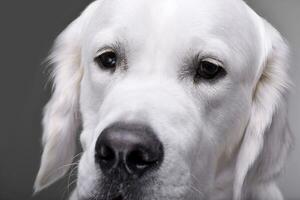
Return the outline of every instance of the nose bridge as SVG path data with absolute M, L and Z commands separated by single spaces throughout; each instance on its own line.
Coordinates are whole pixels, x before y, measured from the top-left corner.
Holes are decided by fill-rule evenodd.
M 166 28 L 160 28 L 156 27 L 155 31 L 150 31 L 146 38 L 143 38 L 143 45 L 139 46 L 138 53 L 134 54 L 134 58 L 131 61 L 130 66 L 129 73 L 144 76 L 144 78 L 151 76 L 168 76 L 168 78 L 177 78 L 176 74 L 178 70 L 175 68 L 179 67 L 178 63 L 180 63 L 180 56 L 176 56 L 182 54 L 184 49 L 182 45 L 178 48 L 178 42 L 175 41 L 179 38 L 174 37 L 175 32 L 172 37 L 166 33 Z
M 183 153 L 187 151 L 186 146 L 196 143 L 195 137 L 201 125 L 200 116 L 201 112 L 198 104 L 194 99 L 192 95 L 179 80 L 169 79 L 163 76 L 129 76 L 117 82 L 110 90 L 107 94 L 101 107 L 99 122 L 97 129 L 97 133 L 94 138 L 96 140 L 99 133 L 108 126 L 116 122 L 133 123 L 147 124 L 154 130 L 157 137 L 166 147 L 166 152 L 168 151 L 168 147 L 173 145 L 178 147 Z
M 194 126 L 194 119 L 199 119 L 198 112 L 199 108 L 197 108 L 195 102 L 193 102 L 192 97 L 177 80 L 167 78 L 163 76 L 135 76 L 129 76 L 125 79 L 119 82 L 110 90 L 101 107 L 100 122 L 102 128 L 117 121 L 121 121 L 129 123 L 135 122 L 148 124 L 154 128 L 160 138 L 165 137 L 161 130 L 169 132 L 172 131 L 179 132 Z
M 177 78 L 176 72 L 177 73 L 176 65 L 177 58 L 174 58 L 174 55 L 166 49 L 163 45 L 154 43 L 151 43 L 141 50 L 140 55 L 136 57 L 134 63 L 131 63 L 130 70 L 129 68 L 128 75 L 129 79 L 133 80 L 143 78 L 145 83 L 153 83 L 152 80 L 157 79 L 162 79 L 159 81 L 172 80 Z
M 116 88 L 116 93 L 123 93 L 120 96 L 120 100 L 127 104 L 127 107 L 130 112 L 139 112 L 156 111 L 170 109 L 173 104 L 179 104 L 178 100 L 181 101 L 180 97 L 184 96 L 185 92 L 176 81 L 167 78 L 163 76 L 153 74 L 146 77 L 141 75 L 142 76 L 133 76 L 136 78 L 130 78 L 124 82 L 120 88 Z

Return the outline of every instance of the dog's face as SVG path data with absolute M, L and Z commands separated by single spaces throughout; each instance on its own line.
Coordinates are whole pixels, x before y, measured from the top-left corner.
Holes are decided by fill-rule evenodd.
M 253 104 L 260 89 L 269 52 L 273 47 L 264 41 L 265 23 L 249 9 L 242 1 L 232 0 L 221 1 L 213 0 L 208 1 L 198 0 L 156 1 L 136 0 L 126 1 L 115 0 L 111 1 L 96 1 L 62 34 L 52 58 L 57 65 L 55 73 L 56 87 L 54 94 L 46 109 L 44 121 L 46 146 L 41 169 L 37 182 L 42 187 L 55 180 L 65 173 L 66 169 L 54 169 L 71 161 L 74 151 L 74 138 L 70 132 L 76 131 L 80 113 L 83 130 L 80 137 L 83 153 L 79 163 L 77 187 L 71 198 L 78 199 L 129 199 L 133 200 L 174 199 L 206 199 L 213 190 L 217 176 L 227 169 L 242 168 L 237 176 L 243 177 L 243 169 L 247 171 L 249 167 L 247 163 L 239 164 L 236 160 L 243 160 L 241 150 L 244 146 L 246 155 L 248 151 L 242 139 L 253 120 L 266 120 L 256 112 L 269 112 L 273 117 L 273 111 L 264 110 L 263 106 Z M 261 147 L 255 154 L 255 147 L 251 147 L 253 152 L 253 162 L 249 157 L 251 165 L 259 154 Z M 234 182 L 235 172 L 230 170 L 229 181 Z M 280 75 L 285 79 L 286 75 L 283 70 Z M 271 122 L 266 121 L 265 126 L 270 126 Z M 52 154 L 57 150 L 61 155 Z M 259 115 L 254 119 L 253 114 Z
M 261 53 L 258 44 L 242 39 L 247 37 L 258 41 L 258 36 L 250 19 L 244 16 L 238 24 L 231 23 L 244 12 L 243 8 L 232 13 L 232 4 L 222 3 L 193 1 L 156 1 L 152 2 L 136 0 L 129 6 L 127 1 L 106 1 L 99 9 L 87 27 L 87 36 L 84 40 L 82 63 L 85 72 L 83 76 L 81 86 L 80 103 L 84 126 L 81 141 L 85 152 L 79 165 L 78 192 L 83 196 L 99 191 L 101 200 L 112 190 L 110 199 L 119 192 L 133 199 L 192 199 L 185 196 L 189 194 L 201 195 L 211 184 L 211 175 L 216 172 L 217 160 L 222 156 L 229 156 L 239 143 L 249 117 L 254 79 Z M 112 175 L 105 176 L 94 159 L 96 142 L 103 130 L 115 123 L 138 124 L 150 127 L 163 146 L 163 160 L 158 168 L 133 180 L 118 180 Z M 107 59 L 115 59 L 115 64 L 108 66 Z M 200 188 L 199 192 L 191 188 Z M 119 132 L 126 128 L 121 126 Z

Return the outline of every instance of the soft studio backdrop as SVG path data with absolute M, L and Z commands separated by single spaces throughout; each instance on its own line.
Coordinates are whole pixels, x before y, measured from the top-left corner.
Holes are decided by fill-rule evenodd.
M 32 188 L 35 176 L 40 163 L 41 147 L 40 141 L 41 135 L 41 128 L 40 124 L 42 108 L 49 96 L 49 87 L 45 87 L 46 75 L 43 70 L 42 62 L 46 56 L 55 38 L 91 1 L 87 0 L 53 0 L 49 1 L 43 0 L 18 1 L 1 0 L 0 5 L 0 66 L 1 71 L 0 94 L 0 117 L 1 130 L 0 137 L 0 200 L 24 200 L 28 199 L 45 200 L 56 200 L 65 199 L 68 192 L 68 177 L 32 198 Z M 280 186 L 287 200 L 300 200 L 300 137 L 299 133 L 300 129 L 300 70 L 298 64 L 300 60 L 300 0 L 248 0 L 249 4 L 261 15 L 271 22 L 284 36 L 289 42 L 292 50 L 291 61 L 292 65 L 291 74 L 295 85 L 291 94 L 289 117 L 291 129 L 295 135 L 295 146 L 285 171 L 280 180 Z

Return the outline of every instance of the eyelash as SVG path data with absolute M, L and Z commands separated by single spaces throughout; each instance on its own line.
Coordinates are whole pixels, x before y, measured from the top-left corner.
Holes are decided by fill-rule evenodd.
M 94 62 L 103 70 L 109 70 L 112 72 L 113 72 L 117 69 L 122 69 L 126 70 L 128 68 L 127 65 L 127 60 L 124 52 L 126 51 L 122 48 L 122 46 L 117 42 L 111 45 L 100 48 L 97 52 L 95 57 L 94 58 Z M 115 54 L 116 58 L 115 68 L 102 68 L 102 66 L 98 59 L 99 57 L 107 52 L 111 52 Z
M 180 71 L 179 78 L 183 80 L 187 77 L 192 77 L 194 84 L 198 84 L 202 82 L 205 82 L 213 84 L 215 82 L 224 77 L 227 73 L 224 67 L 224 64 L 219 60 L 215 58 L 210 56 L 203 56 L 197 55 L 190 61 L 187 60 L 185 65 L 184 66 L 183 70 Z M 203 73 L 199 73 L 200 63 L 202 62 L 206 62 L 206 66 L 209 62 L 209 64 L 217 65 L 219 68 L 218 73 L 211 77 L 206 76 L 206 78 Z
M 223 65 L 219 62 L 215 60 L 209 59 L 203 59 L 199 61 L 198 62 L 195 69 L 196 70 L 194 78 L 194 82 L 198 83 L 197 82 L 202 80 L 211 82 L 216 80 L 226 75 L 226 71 L 224 70 Z

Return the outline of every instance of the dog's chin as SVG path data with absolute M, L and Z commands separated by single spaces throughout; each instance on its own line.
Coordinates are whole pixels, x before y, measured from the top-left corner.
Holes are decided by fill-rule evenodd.
M 147 195 L 144 194 L 141 188 L 139 189 L 135 188 L 137 189 L 121 188 L 124 186 L 107 186 L 109 187 L 99 189 L 99 192 L 95 193 L 92 197 L 86 198 L 84 199 L 87 200 L 130 200 L 146 200 Z
M 165 192 L 167 193 L 162 192 L 159 184 L 157 185 L 150 185 L 150 187 L 146 185 L 141 184 L 133 186 L 130 184 L 121 186 L 117 186 L 113 184 L 112 185 L 108 185 L 103 188 L 99 188 L 99 190 L 92 195 L 88 197 L 84 198 L 79 198 L 76 200 L 156 200 L 160 199 L 169 200 L 179 200 L 183 199 L 194 200 L 199 200 L 200 196 L 196 197 L 194 193 L 190 191 L 190 194 L 185 193 L 181 193 L 179 194 L 176 190 L 175 188 L 173 192 L 169 191 Z
M 92 197 L 86 198 L 84 199 L 87 200 L 141 200 L 149 200 L 152 198 L 146 198 L 152 194 L 153 197 L 153 193 L 151 189 L 154 185 L 152 184 L 157 184 L 154 178 L 153 177 L 149 177 L 141 179 L 133 180 L 122 180 L 118 178 L 122 178 L 120 176 L 117 178 L 112 179 L 107 177 L 103 177 L 99 182 L 96 187 L 96 191 L 94 191 Z
M 128 200 L 126 199 L 137 200 L 144 199 L 143 196 L 145 196 L 143 189 L 144 186 L 141 185 L 139 189 L 136 185 L 132 185 L 131 183 L 121 183 L 116 184 L 112 183 L 110 184 L 105 184 L 105 186 L 103 186 L 98 194 L 97 200 L 107 200 L 105 199 L 112 200 Z
M 152 177 L 145 181 L 130 181 L 118 182 L 114 180 L 104 179 L 89 191 L 88 190 L 84 192 L 80 190 L 82 193 L 73 200 L 81 200 L 154 200 L 161 199 L 168 200 L 172 199 L 173 200 L 179 200 L 183 199 L 194 200 L 196 199 L 199 200 L 199 196 L 196 198 L 194 193 L 187 189 L 183 186 L 176 188 L 171 189 L 167 186 L 165 191 L 164 189 L 163 183 Z

